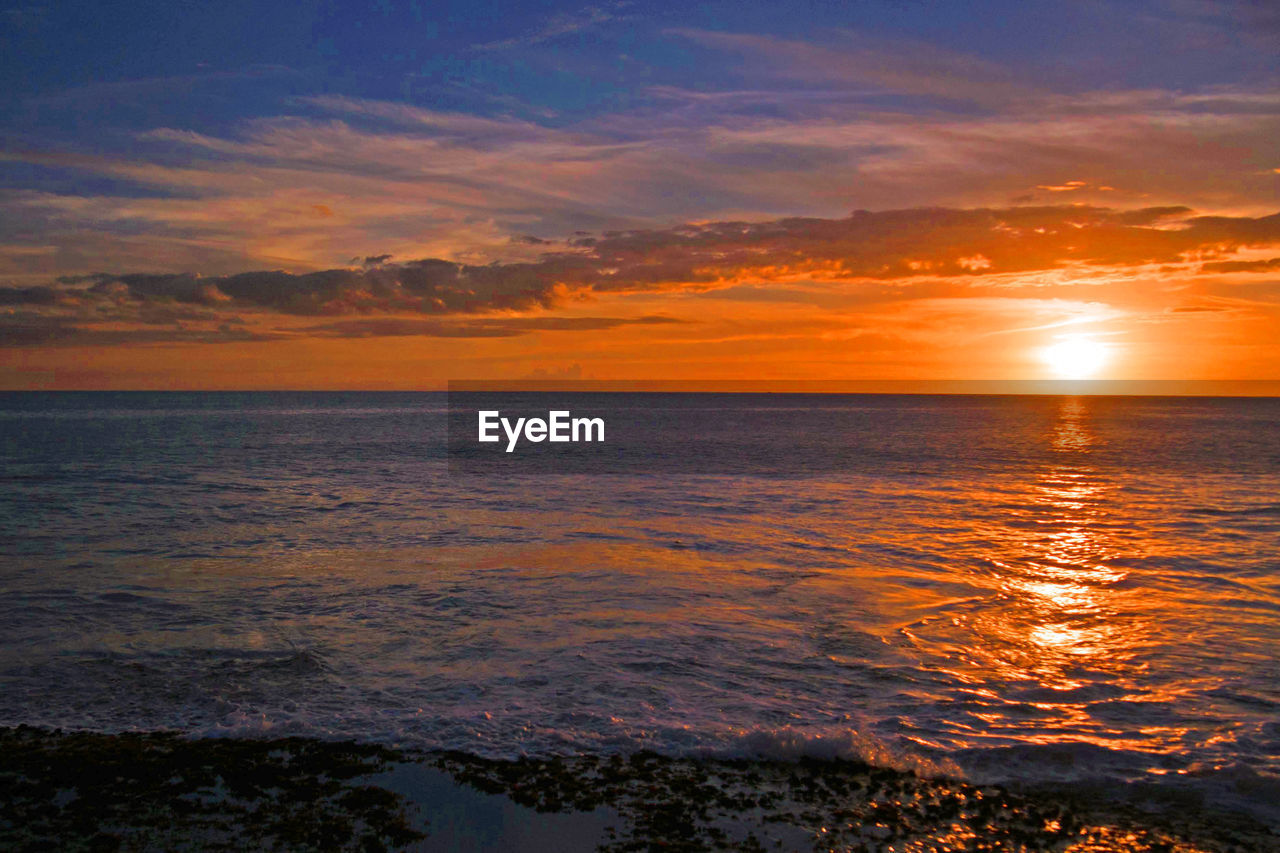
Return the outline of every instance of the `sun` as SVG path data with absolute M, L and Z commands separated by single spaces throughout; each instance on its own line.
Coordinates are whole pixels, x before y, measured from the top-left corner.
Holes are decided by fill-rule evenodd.
M 1083 337 L 1072 337 L 1060 341 L 1042 350 L 1042 358 L 1054 374 L 1063 379 L 1085 379 L 1094 376 L 1107 362 L 1109 358 L 1108 348 L 1105 344 Z

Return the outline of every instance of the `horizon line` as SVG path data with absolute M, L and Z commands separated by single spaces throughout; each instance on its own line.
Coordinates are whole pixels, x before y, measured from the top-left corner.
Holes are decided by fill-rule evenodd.
M 807 380 L 667 380 L 527 379 L 466 379 L 416 388 L 317 388 L 295 387 L 263 388 L 2 388 L 0 394 L 174 393 L 179 394 L 221 393 L 447 393 L 451 392 L 526 393 L 644 393 L 972 396 L 1122 396 L 1145 397 L 1280 397 L 1280 380 Z

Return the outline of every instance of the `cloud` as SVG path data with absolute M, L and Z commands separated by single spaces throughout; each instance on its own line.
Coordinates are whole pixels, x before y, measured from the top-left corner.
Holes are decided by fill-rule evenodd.
M 102 343 L 177 340 L 216 342 L 284 334 L 320 337 L 510 337 L 538 331 L 599 331 L 627 325 L 660 325 L 680 322 L 667 314 L 606 317 L 552 315 L 601 297 L 721 292 L 738 303 L 856 306 L 900 300 L 969 299 L 983 292 L 1010 291 L 1102 286 L 1152 275 L 1187 278 L 1197 272 L 1266 272 L 1277 263 L 1231 260 L 1236 252 L 1280 245 L 1280 214 L 1262 217 L 1197 216 L 1184 205 L 1123 209 L 1077 205 L 992 208 L 927 208 L 854 213 L 841 219 L 804 218 L 690 223 L 670 228 L 578 234 L 533 260 L 472 265 L 438 258 L 396 262 L 387 254 L 352 259 L 358 266 L 304 273 L 270 270 L 219 275 L 134 273 L 64 276 L 36 286 L 0 288 L 0 328 L 8 344 Z M 296 318 L 343 318 L 305 324 Z
M 318 95 L 297 98 L 299 103 L 319 108 L 330 113 L 378 120 L 403 127 L 431 131 L 437 134 L 491 139 L 498 138 L 554 138 L 556 134 L 533 123 L 509 117 L 491 118 L 464 113 L 427 109 L 403 103 L 382 101 L 335 95 Z
M 527 374 L 524 378 L 544 380 L 578 380 L 583 379 L 585 375 L 581 364 L 575 363 L 568 366 L 553 368 L 537 368 Z
M 568 36 L 595 29 L 605 24 L 628 19 L 627 17 L 618 15 L 617 11 L 626 7 L 630 3 L 620 2 L 601 6 L 587 6 L 573 13 L 561 13 L 554 16 L 538 29 L 517 37 L 475 45 L 473 49 L 483 51 L 496 51 L 536 45 Z
M 279 335 L 250 330 L 227 322 L 210 328 L 186 328 L 176 325 L 164 328 L 112 327 L 86 325 L 70 318 L 35 314 L 0 314 L 0 336 L 6 348 L 55 347 L 96 347 L 143 344 L 174 344 L 242 343 L 278 339 Z
M 624 111 L 543 123 L 502 115 L 482 116 L 333 94 L 289 97 L 284 112 L 242 122 L 216 134 L 181 127 L 153 128 L 131 138 L 128 147 L 11 149 L 0 156 L 67 177 L 56 192 L 33 188 L 0 190 L 0 276 L 34 285 L 47 276 L 107 268 L 149 272 L 194 268 L 213 274 L 277 267 L 296 272 L 329 269 L 355 256 L 437 257 L 468 264 L 536 258 L 545 247 L 516 237 L 547 240 L 578 230 L 657 228 L 674 221 L 770 220 L 795 215 L 833 217 L 855 207 L 980 207 L 1072 201 L 1113 206 L 1189 205 L 1203 210 L 1255 215 L 1274 206 L 1273 169 L 1280 160 L 1280 96 L 1270 89 L 1220 86 L 1194 91 L 1051 91 L 1027 88 L 1009 70 L 961 56 L 939 56 L 922 63 L 919 52 L 854 39 L 846 50 L 735 34 L 685 33 L 681 38 L 741 54 L 758 46 L 764 57 L 740 90 L 696 92 L 659 85 Z M 976 108 L 964 98 L 992 97 Z
M 1270 258 L 1272 259 L 1249 261 L 1219 261 L 1206 263 L 1201 266 L 1201 271 L 1205 273 L 1242 273 L 1280 271 L 1280 258 Z
M 54 305 L 58 299 L 58 291 L 51 287 L 45 286 L 23 288 L 0 288 L 0 306 L 15 305 Z
M 1037 189 L 1045 190 L 1051 192 L 1070 192 L 1079 190 L 1088 186 L 1088 183 L 1084 181 L 1075 180 L 1068 181 L 1060 185 L 1038 185 Z
M 354 338 L 416 336 L 455 338 L 513 337 L 539 331 L 595 331 L 612 329 L 630 325 L 659 325 L 683 322 L 677 318 L 659 315 L 649 315 L 635 318 L 599 317 L 528 317 L 494 318 L 458 321 L 440 321 L 409 318 L 374 318 L 351 320 L 304 327 L 296 331 L 323 337 Z
M 765 35 L 673 28 L 668 33 L 717 50 L 740 54 L 750 62 L 753 70 L 766 69 L 779 78 L 805 82 L 836 83 L 855 86 L 875 85 L 883 92 L 971 102 L 978 104 L 1003 106 L 1035 96 L 1041 90 L 1028 84 L 1026 75 L 1018 75 L 1006 67 L 971 56 L 941 49 L 936 45 L 898 41 L 891 43 L 876 41 L 852 30 L 841 32 L 841 47 L 835 48 Z

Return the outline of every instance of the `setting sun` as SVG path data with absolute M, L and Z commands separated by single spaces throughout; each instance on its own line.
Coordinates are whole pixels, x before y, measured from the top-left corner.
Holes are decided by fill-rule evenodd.
M 1082 379 L 1094 377 L 1107 362 L 1109 354 L 1106 345 L 1086 338 L 1075 337 L 1063 340 L 1044 349 L 1042 353 L 1043 360 L 1058 377 L 1068 379 Z
M 650 849 L 1280 851 L 1280 667 L 1280 452 L 1280 0 L 918 3 L 781 0 L 241 0 L 235 3 L 23 0 L 0 7 L 0 714 L 0 849 L 550 850 L 579 853 Z

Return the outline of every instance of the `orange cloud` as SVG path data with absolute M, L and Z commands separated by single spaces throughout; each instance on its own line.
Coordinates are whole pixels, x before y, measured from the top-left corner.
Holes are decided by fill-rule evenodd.
M 164 346 L 197 349 L 204 364 L 228 364 L 239 357 L 213 353 L 269 348 L 275 366 L 297 357 L 314 366 L 307 383 L 375 381 L 343 341 L 413 348 L 414 356 L 434 359 L 415 374 L 421 379 L 452 368 L 456 375 L 524 375 L 536 364 L 587 363 L 595 376 L 709 375 L 726 379 L 764 364 L 780 376 L 853 371 L 917 378 L 971 374 L 990 377 L 1040 369 L 1026 354 L 1047 335 L 1069 325 L 1127 339 L 1119 364 L 1153 373 L 1256 375 L 1264 371 L 1280 317 L 1280 283 L 1273 281 L 1274 261 L 1226 260 L 1280 245 L 1280 217 L 1198 217 L 1184 207 L 1117 209 L 1070 206 L 858 212 L 841 219 L 793 218 L 761 222 L 717 221 L 666 228 L 576 235 L 528 261 L 476 265 L 436 259 L 397 262 L 387 254 L 352 259 L 354 266 L 307 273 L 259 271 L 216 276 L 130 273 L 71 276 L 21 288 L 0 288 L 0 332 L 5 362 L 44 370 L 92 347 L 98 362 L 107 349 Z M 1200 360 L 1179 365 L 1158 351 L 1199 339 Z M 399 380 L 380 373 L 377 387 L 398 387 Z

